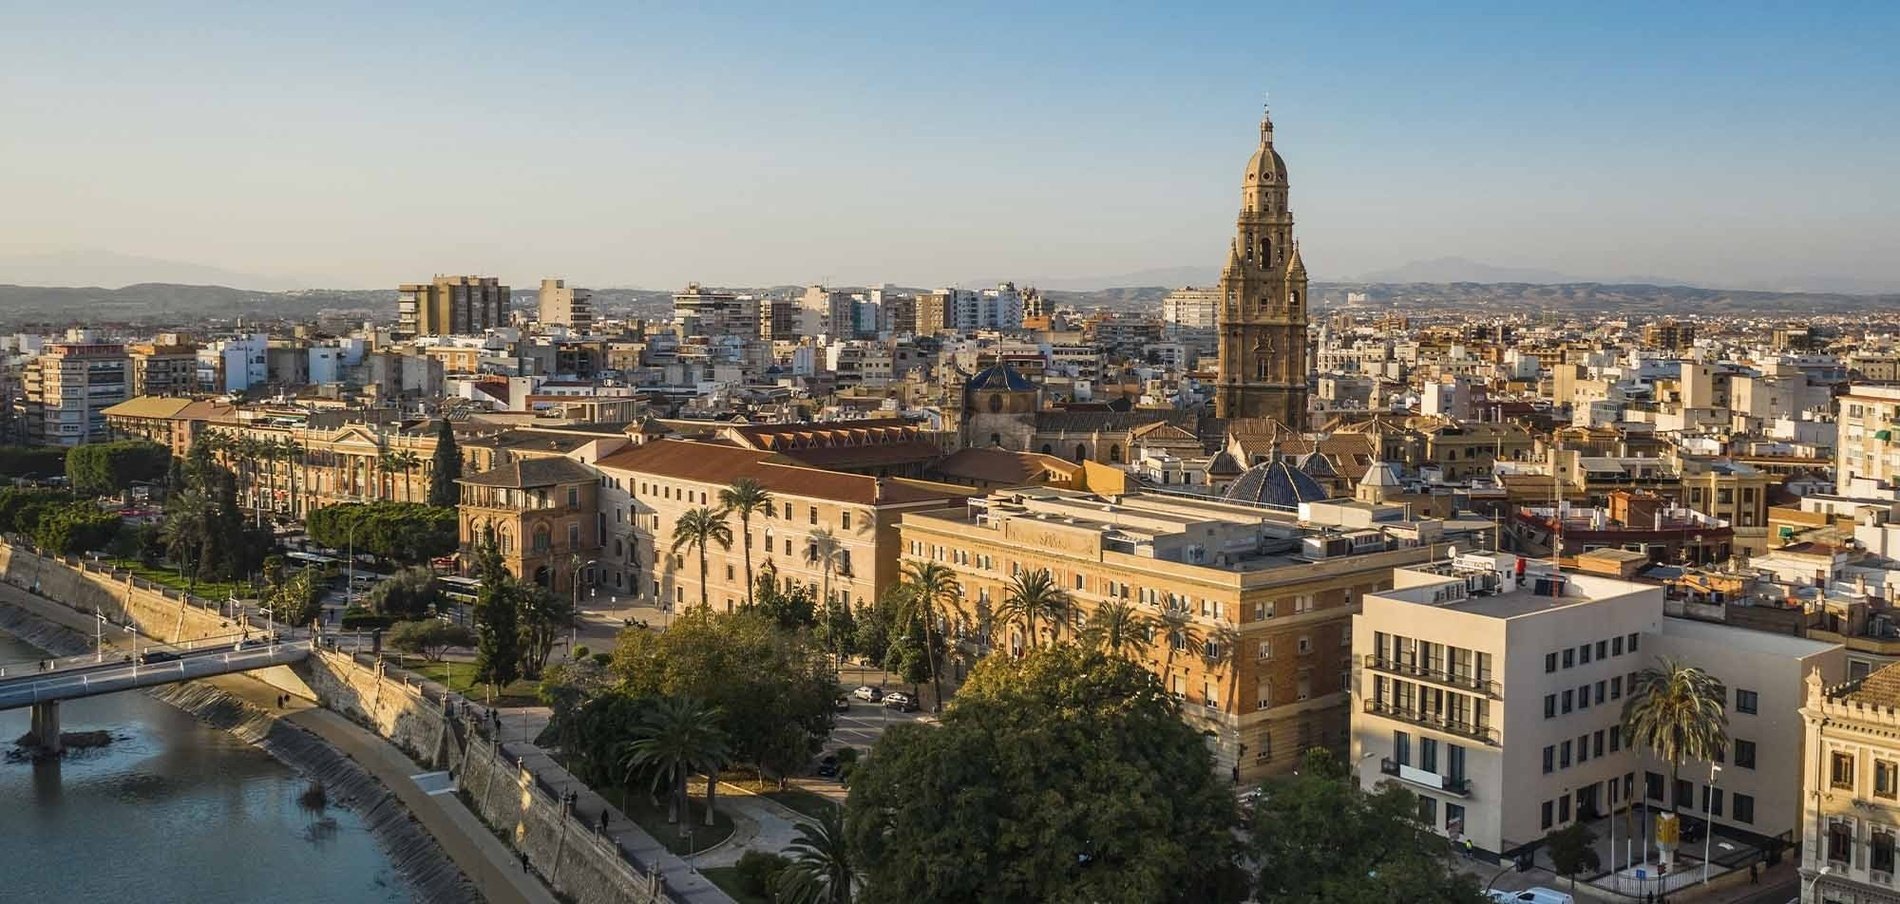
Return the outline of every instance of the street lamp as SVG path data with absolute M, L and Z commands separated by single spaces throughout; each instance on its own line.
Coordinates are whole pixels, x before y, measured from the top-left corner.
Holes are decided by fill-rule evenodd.
M 273 609 L 267 605 L 260 605 L 259 609 L 266 617 L 266 635 L 269 648 L 274 651 L 276 641 L 272 624 Z
M 1721 768 L 1718 764 L 1711 763 L 1709 785 L 1705 788 L 1704 811 L 1705 854 L 1703 861 L 1703 873 L 1702 884 L 1707 884 L 1710 877 L 1710 857 L 1713 833 L 1712 805 L 1715 787 Z
M 570 659 L 575 645 L 577 641 L 579 613 L 581 609 L 579 576 L 583 569 L 588 569 L 600 563 L 598 559 L 579 561 L 579 556 L 574 556 L 575 563 L 571 571 L 571 588 L 573 603 L 570 615 L 570 640 L 568 648 Z
M 1805 901 L 1809 893 L 1821 877 L 1831 874 L 1832 870 L 1831 865 L 1823 865 L 1812 876 L 1803 881 L 1801 899 Z
M 106 619 L 101 610 L 95 608 L 96 628 L 95 637 L 96 663 L 103 663 L 103 629 L 106 623 Z

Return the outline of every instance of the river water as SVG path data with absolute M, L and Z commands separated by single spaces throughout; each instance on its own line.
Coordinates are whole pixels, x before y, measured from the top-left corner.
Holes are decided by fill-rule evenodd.
M 409 901 L 408 894 L 387 859 L 353 813 L 332 804 L 320 815 L 306 812 L 297 801 L 307 784 L 267 754 L 138 691 L 65 702 L 60 711 L 65 731 L 108 729 L 115 740 L 105 748 L 69 752 L 63 761 L 37 764 L 10 759 L 0 763 L 0 901 L 139 902 L 350 904 Z M 28 729 L 29 711 L 0 712 L 0 746 L 7 748 Z M 43 654 L 0 633 L 0 663 L 30 662 Z

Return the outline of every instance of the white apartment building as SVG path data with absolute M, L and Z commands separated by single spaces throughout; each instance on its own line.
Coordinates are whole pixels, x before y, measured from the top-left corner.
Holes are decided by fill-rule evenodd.
M 69 446 L 109 438 L 104 410 L 129 398 L 128 356 L 122 344 L 98 342 L 86 334 L 75 334 L 75 338 L 85 340 L 49 343 L 24 371 L 27 437 L 32 443 Z
M 1163 300 L 1162 317 L 1165 323 L 1197 329 L 1211 329 L 1218 326 L 1218 313 L 1221 295 L 1218 289 L 1187 287 L 1171 291 Z
M 1364 787 L 1395 779 L 1420 795 L 1420 816 L 1441 833 L 1467 839 L 1485 855 L 1509 856 L 1539 843 L 1548 833 L 1573 821 L 1597 819 L 1628 807 L 1637 794 L 1661 807 L 1668 791 L 1698 818 L 1705 813 L 1728 832 L 1764 843 L 1798 826 L 1802 730 L 1796 719 L 1806 669 L 1844 675 L 1844 651 L 1834 644 L 1665 617 L 1662 588 L 1590 575 L 1553 575 L 1534 565 L 1518 584 L 1512 555 L 1463 555 L 1455 563 L 1394 571 L 1394 590 L 1366 595 L 1353 628 L 1356 675 L 1351 747 Z M 1637 672 L 1668 656 L 1709 670 L 1728 687 L 1731 743 L 1713 790 L 1707 764 L 1686 764 L 1676 789 L 1666 789 L 1668 767 L 1626 743 L 1621 726 L 1622 706 Z
M 1836 469 L 1837 491 L 1844 496 L 1864 495 L 1869 487 L 1892 490 L 1900 487 L 1900 386 L 1860 384 L 1849 387 L 1849 392 L 1837 399 L 1837 448 Z

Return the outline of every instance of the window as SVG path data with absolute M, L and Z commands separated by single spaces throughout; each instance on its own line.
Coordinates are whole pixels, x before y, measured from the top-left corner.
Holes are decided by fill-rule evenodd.
M 1419 740 L 1419 768 L 1425 771 L 1434 773 L 1438 772 L 1437 763 L 1438 740 L 1432 738 L 1422 737 Z
M 1890 874 L 1894 873 L 1895 851 L 1895 836 L 1890 830 L 1876 829 L 1871 833 L 1870 844 L 1870 866 L 1873 871 Z
M 1852 828 L 1848 823 L 1834 822 L 1829 825 L 1827 830 L 1826 855 L 1828 861 L 1851 866 Z
M 571 510 L 576 510 L 580 508 L 580 495 L 578 486 L 571 486 L 567 488 L 567 508 Z
M 1593 756 L 1602 757 L 1604 754 L 1605 730 L 1597 730 L 1592 737 Z
M 1738 823 L 1753 824 L 1753 807 L 1754 801 L 1751 795 L 1737 793 L 1733 796 L 1732 819 Z
M 1578 648 L 1579 652 L 1579 660 L 1580 664 L 1589 664 L 1592 660 L 1592 647 L 1588 644 L 1584 644 Z
M 1557 669 L 1557 653 L 1553 651 L 1545 656 L 1545 673 L 1554 673 Z
M 1561 712 L 1567 714 L 1573 711 L 1574 695 L 1574 691 L 1566 689 L 1562 692 L 1561 699 Z
M 1562 651 L 1562 666 L 1567 669 L 1575 666 L 1575 649 L 1567 648 Z
M 1620 699 L 1622 695 L 1622 676 L 1618 675 L 1610 679 L 1610 699 L 1615 700 Z
M 1613 726 L 1608 730 L 1610 744 L 1609 748 L 1612 753 L 1619 751 L 1621 748 L 1621 733 L 1620 726 Z
M 1737 688 L 1736 693 L 1735 708 L 1738 713 L 1749 714 L 1757 714 L 1759 704 L 1757 692 Z
M 1298 653 L 1303 654 L 1310 653 L 1312 648 L 1310 637 L 1306 635 L 1301 635 L 1298 639 Z
M 1561 742 L 1559 754 L 1559 768 L 1570 768 L 1572 761 L 1572 742 L 1568 740 Z
M 1560 822 L 1568 822 L 1570 819 L 1570 800 L 1567 795 L 1558 799 L 1558 818 Z
M 1723 815 L 1723 806 L 1724 792 L 1721 788 L 1705 786 L 1703 790 L 1703 810 L 1712 817 L 1719 817 Z
M 1734 765 L 1741 768 L 1755 769 L 1756 765 L 1756 745 L 1752 741 L 1737 739 L 1734 743 Z
M 847 531 L 851 529 L 851 513 L 848 509 L 841 512 L 841 528 Z
M 1612 639 L 1612 651 L 1613 655 L 1619 656 L 1623 654 L 1624 641 L 1623 637 L 1619 636 Z
M 1874 796 L 1892 799 L 1896 797 L 1896 763 L 1888 761 L 1874 760 Z
M 1853 755 L 1836 752 L 1831 755 L 1830 783 L 1833 788 L 1851 790 L 1854 786 L 1854 769 L 1855 765 Z
M 1586 762 L 1590 759 L 1591 754 L 1590 743 L 1590 736 L 1586 734 L 1581 736 L 1577 740 L 1577 760 L 1579 764 Z
M 819 513 L 817 507 L 814 505 L 810 507 L 809 514 L 809 523 L 812 525 L 817 525 Z
M 1627 635 L 1627 646 L 1629 651 L 1633 654 L 1639 651 L 1639 634 L 1635 633 L 1631 633 Z
M 1663 784 L 1663 776 L 1654 772 L 1645 772 L 1645 800 L 1663 801 L 1664 797 Z
M 1578 689 L 1578 705 L 1579 709 L 1589 708 L 1591 704 L 1591 689 L 1589 685 L 1585 684 Z
M 1693 806 L 1694 798 L 1694 783 L 1686 779 L 1677 779 L 1675 786 L 1675 804 L 1678 809 L 1686 809 Z
M 1448 803 L 1446 805 L 1446 813 L 1445 828 L 1448 833 L 1457 832 L 1462 832 L 1465 820 L 1465 808 L 1460 805 Z
M 1271 640 L 1261 640 L 1257 642 L 1256 658 L 1262 660 L 1270 659 L 1272 654 Z
M 1596 642 L 1596 659 L 1601 660 L 1607 658 L 1607 652 L 1608 642 L 1604 640 L 1600 640 Z
M 1606 700 L 1606 690 L 1607 682 L 1603 680 L 1598 680 L 1595 685 L 1595 690 L 1594 697 L 1596 705 L 1603 705 Z
M 1549 801 L 1544 801 L 1541 805 L 1541 829 L 1548 829 L 1552 827 L 1553 823 L 1553 802 Z
M 1545 718 L 1552 718 L 1556 715 L 1557 699 L 1556 694 L 1548 694 L 1544 699 L 1544 714 Z
M 1437 823 L 1437 799 L 1427 796 L 1419 796 L 1418 801 L 1418 816 L 1421 823 L 1434 827 Z

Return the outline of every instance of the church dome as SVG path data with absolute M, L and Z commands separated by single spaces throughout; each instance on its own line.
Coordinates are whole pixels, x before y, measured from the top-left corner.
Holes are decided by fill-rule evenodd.
M 1321 501 L 1332 497 L 1311 475 L 1278 460 L 1260 463 L 1250 468 L 1238 478 L 1222 497 L 1226 501 L 1264 504 L 1284 508 L 1296 508 L 1302 502 Z
M 1002 362 L 982 370 L 972 376 L 966 385 L 967 391 L 1008 391 L 1035 392 L 1037 387 L 1013 368 Z
M 1284 185 L 1287 177 L 1285 163 L 1278 151 L 1269 146 L 1263 146 L 1254 153 L 1248 163 L 1245 178 L 1249 185 L 1264 182 L 1270 184 L 1276 183 Z

